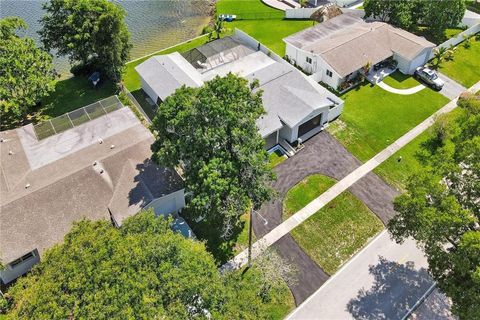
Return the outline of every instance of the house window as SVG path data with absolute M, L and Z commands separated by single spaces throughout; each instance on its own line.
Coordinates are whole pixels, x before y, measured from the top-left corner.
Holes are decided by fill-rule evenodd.
M 312 59 L 310 57 L 306 57 L 306 62 L 310 64 L 312 63 Z
M 15 260 L 9 264 L 12 269 L 21 263 L 34 257 L 35 256 L 33 252 L 34 251 L 32 251 L 19 258 Z
M 334 76 L 333 75 L 332 71 L 331 71 L 327 69 L 326 71 L 326 75 L 330 77 Z

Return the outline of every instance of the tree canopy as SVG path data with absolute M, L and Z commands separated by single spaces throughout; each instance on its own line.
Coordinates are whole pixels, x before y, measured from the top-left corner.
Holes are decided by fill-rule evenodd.
M 76 63 L 86 67 L 95 68 L 103 71 L 109 76 L 115 79 L 119 79 L 122 71 L 129 58 L 129 53 L 131 48 L 130 35 L 124 20 L 126 14 L 124 9 L 118 5 L 108 0 L 51 0 L 43 5 L 46 14 L 41 20 L 42 28 L 39 32 L 42 41 L 46 49 L 56 49 L 58 55 L 66 55 L 72 63 Z
M 170 229 L 170 221 L 155 216 L 152 211 L 144 211 L 126 220 L 119 230 L 106 221 L 82 221 L 75 224 L 62 243 L 48 250 L 44 255 L 41 262 L 25 277 L 21 278 L 6 294 L 11 306 L 8 316 L 14 319 L 185 319 L 197 318 L 203 319 L 210 315 L 214 319 L 268 319 L 268 298 L 262 297 L 258 277 L 245 280 L 237 272 L 220 275 L 210 254 L 206 252 L 204 245 L 200 242 L 184 238 Z
M 19 122 L 23 120 L 31 109 L 34 106 L 44 97 L 54 90 L 54 82 L 56 75 L 52 62 L 52 58 L 48 53 L 37 47 L 32 39 L 24 37 L 24 38 L 17 36 L 17 31 L 26 29 L 27 25 L 24 21 L 17 17 L 8 17 L 0 20 L 0 99 L 1 125 L 2 129 L 13 127 Z
M 226 235 L 239 223 L 240 217 L 252 203 L 256 208 L 272 196 L 272 190 L 269 186 L 269 182 L 274 176 L 268 165 L 268 156 L 264 148 L 264 141 L 258 131 L 255 121 L 265 113 L 262 103 L 261 91 L 253 92 L 255 83 L 249 85 L 248 81 L 232 74 L 222 78 L 217 77 L 207 82 L 200 88 L 180 88 L 160 105 L 152 126 L 157 133 L 156 141 L 152 146 L 154 160 L 162 165 L 171 167 L 182 166 L 188 191 L 192 193 L 192 198 L 188 205 L 189 211 L 196 217 L 202 217 L 212 225 L 212 232 L 216 228 Z
M 365 0 L 363 5 L 366 17 L 374 17 L 398 27 L 411 31 L 417 29 L 420 24 L 426 28 L 427 33 L 431 39 L 438 42 L 443 40 L 445 36 L 445 29 L 452 27 L 456 27 L 462 20 L 466 8 L 465 4 L 465 0 L 400 0 L 395 1 L 373 0 Z
M 453 300 L 453 312 L 465 319 L 473 319 L 480 314 L 480 159 L 480 99 L 473 97 L 468 97 L 459 101 L 463 114 L 454 122 L 440 121 L 435 127 L 431 138 L 424 143 L 421 154 L 425 167 L 421 172 L 410 178 L 405 193 L 397 198 L 394 203 L 395 210 L 399 213 L 388 224 L 389 231 L 397 241 L 402 241 L 411 235 L 424 249 L 428 259 L 430 272 L 442 290 Z

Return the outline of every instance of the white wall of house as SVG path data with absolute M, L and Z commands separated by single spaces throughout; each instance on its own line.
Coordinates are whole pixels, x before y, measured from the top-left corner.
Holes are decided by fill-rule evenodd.
M 145 206 L 144 209 L 153 208 L 153 209 L 157 215 L 165 215 L 165 216 L 170 214 L 179 212 L 180 210 L 184 208 L 185 204 L 185 198 L 184 189 L 182 189 L 171 193 L 160 198 L 155 199 Z
M 344 104 L 342 103 L 343 104 L 339 104 L 334 107 L 330 108 L 328 114 L 328 119 L 327 117 L 328 122 L 332 121 L 339 117 L 341 113 L 343 110 Z
M 280 130 L 279 135 L 280 139 L 284 139 L 290 142 L 292 142 L 296 140 L 296 136 L 292 129 L 288 125 L 284 125 Z
M 394 53 L 393 57 L 396 62 L 397 60 L 398 65 L 397 66 L 399 71 L 400 71 L 405 74 L 408 74 L 408 71 L 410 67 L 410 61 L 407 59 L 401 56 L 396 53 Z
M 140 76 L 142 88 L 145 92 L 152 100 L 155 104 L 156 103 L 158 99 L 158 95 L 155 92 L 148 84 L 143 78 L 140 74 L 139 76 Z
M 428 61 L 432 51 L 432 48 L 426 48 L 413 59 L 407 59 L 396 53 L 395 53 L 393 57 L 398 63 L 398 70 L 405 74 L 412 74 L 414 73 L 416 68 L 420 66 L 423 66 Z
M 299 49 L 288 43 L 286 43 L 286 56 L 288 57 L 292 64 L 295 64 L 301 68 L 307 74 L 313 75 L 313 79 L 317 82 L 321 81 L 334 88 L 336 88 L 342 83 L 344 79 L 327 63 L 319 56 L 309 52 Z M 331 76 L 327 75 L 327 70 L 331 71 Z
M 32 256 L 13 266 L 10 263 L 6 265 L 4 270 L 0 271 L 0 277 L 1 281 L 5 284 L 9 283 L 28 272 L 32 267 L 40 261 L 40 257 L 37 249 L 32 251 Z

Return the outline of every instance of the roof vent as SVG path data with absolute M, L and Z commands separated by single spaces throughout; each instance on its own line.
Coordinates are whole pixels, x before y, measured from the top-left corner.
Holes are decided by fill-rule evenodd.
M 5 141 L 4 140 L 3 138 L 0 138 L 0 143 Z
M 104 173 L 104 169 L 100 169 L 99 173 L 102 174 Z
M 25 189 L 28 189 L 31 185 L 28 183 L 25 185 Z
M 13 155 L 14 154 L 12 150 L 9 150 L 9 155 Z
M 115 145 L 113 143 L 110 147 L 110 149 L 114 149 L 115 147 Z
M 94 161 L 93 164 L 94 167 L 98 165 L 98 162 L 96 161 Z
M 98 138 L 98 143 L 101 144 L 103 143 L 103 139 L 102 138 Z

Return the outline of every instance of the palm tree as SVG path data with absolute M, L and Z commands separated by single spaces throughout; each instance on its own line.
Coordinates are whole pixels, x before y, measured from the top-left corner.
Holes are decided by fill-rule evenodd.
M 303 8 L 307 7 L 308 1 L 309 0 L 299 0 L 299 3 L 302 8 Z
M 434 58 L 435 60 L 434 67 L 438 67 L 443 60 L 446 55 L 448 51 L 448 49 L 444 47 L 439 47 L 434 49 Z
M 217 39 L 220 39 L 221 34 L 223 30 L 223 20 L 221 19 L 217 19 L 215 22 L 214 26 L 214 30 L 217 36 Z

